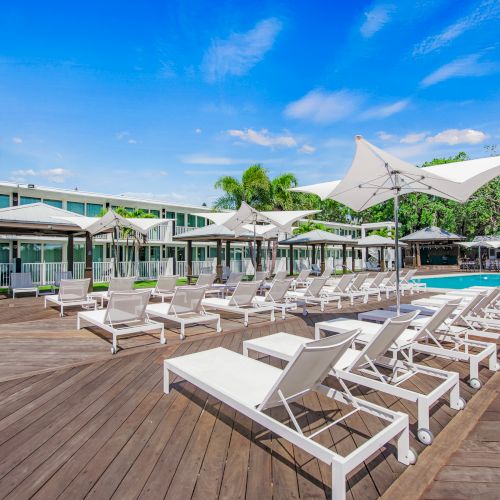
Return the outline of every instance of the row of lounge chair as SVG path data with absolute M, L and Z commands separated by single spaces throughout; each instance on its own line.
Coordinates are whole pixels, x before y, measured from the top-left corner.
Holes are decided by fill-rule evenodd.
M 495 343 L 475 339 L 479 337 L 498 340 L 500 329 L 500 288 L 491 290 L 473 289 L 455 295 L 451 293 L 427 303 L 420 299 L 405 307 L 405 313 L 398 315 L 392 308 L 375 317 L 375 322 L 342 318 L 316 323 L 314 340 L 283 332 L 243 341 L 243 355 L 223 348 L 218 348 L 164 360 L 164 392 L 170 392 L 172 374 L 188 381 L 275 434 L 284 438 L 331 467 L 332 499 L 346 498 L 346 476 L 394 438 L 397 442 L 397 460 L 407 465 L 416 461 L 416 454 L 409 446 L 409 430 L 408 415 L 356 398 L 351 391 L 352 386 L 360 386 L 416 404 L 418 420 L 417 439 L 429 446 L 434 438 L 430 425 L 430 409 L 444 397 L 448 397 L 450 409 L 462 410 L 466 402 L 460 395 L 458 373 L 419 364 L 414 359 L 419 353 L 469 364 L 469 384 L 479 390 L 479 362 L 486 360 L 491 371 L 500 370 Z M 348 455 L 342 455 L 323 445 L 316 436 L 359 412 L 377 415 L 386 425 Z M 303 427 L 306 395 L 317 392 L 351 408 L 345 415 L 307 433 Z M 428 393 L 416 385 L 403 383 L 420 373 L 435 379 Z M 283 370 L 248 356 L 250 353 L 278 359 L 287 363 Z M 276 419 L 277 412 L 268 411 L 278 407 L 284 408 L 288 416 L 288 424 Z M 334 389 L 327 379 L 330 375 L 341 389 Z M 299 402 L 300 416 L 294 409 L 294 402 Z

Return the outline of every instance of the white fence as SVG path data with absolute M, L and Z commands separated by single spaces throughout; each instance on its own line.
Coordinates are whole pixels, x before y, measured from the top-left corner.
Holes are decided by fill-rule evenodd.
M 10 273 L 12 272 L 13 268 L 12 264 L 8 263 L 0 263 L 0 287 L 8 287 L 10 283 Z

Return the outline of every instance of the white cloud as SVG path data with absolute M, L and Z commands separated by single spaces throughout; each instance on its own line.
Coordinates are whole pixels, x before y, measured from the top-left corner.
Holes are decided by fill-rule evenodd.
M 71 176 L 72 172 L 66 169 L 62 168 L 54 168 L 50 169 L 36 171 L 33 169 L 21 169 L 15 170 L 11 172 L 11 179 L 17 182 L 22 182 L 28 177 L 38 177 L 45 178 L 52 182 L 61 183 L 65 181 L 67 177 Z
M 181 161 L 186 164 L 213 165 L 229 165 L 234 164 L 249 163 L 249 160 L 238 159 L 229 157 L 221 156 L 213 156 L 201 153 L 196 153 L 194 154 L 184 155 L 180 157 Z
M 18 144 L 22 144 L 23 142 L 22 138 L 20 137 L 13 137 L 12 140 L 13 143 Z
M 447 45 L 464 33 L 478 26 L 488 20 L 493 20 L 499 17 L 500 13 L 500 3 L 496 0 L 487 0 L 480 3 L 469 15 L 462 18 L 446 28 L 443 32 L 426 38 L 420 43 L 416 45 L 413 51 L 413 55 L 425 55 L 441 48 Z
M 245 142 L 256 144 L 261 146 L 274 148 L 275 147 L 284 147 L 288 148 L 297 146 L 296 140 L 290 135 L 271 135 L 267 129 L 261 129 L 259 132 L 249 128 L 245 130 L 238 130 L 232 129 L 227 132 L 231 137 L 235 137 Z
M 396 139 L 396 136 L 392 134 L 390 134 L 384 131 L 378 131 L 376 134 L 378 138 L 384 141 L 391 141 Z
M 282 28 L 282 24 L 277 18 L 268 18 L 257 23 L 253 29 L 243 33 L 233 33 L 226 39 L 214 39 L 210 47 L 205 54 L 202 63 L 202 70 L 207 81 L 212 82 L 222 79 L 229 75 L 233 75 L 240 76 L 246 74 L 254 66 L 262 60 L 264 56 L 272 47 L 278 34 Z
M 406 108 L 410 102 L 409 99 L 404 99 L 395 102 L 391 104 L 373 107 L 361 114 L 361 119 L 385 118 L 393 115 L 400 112 Z
M 425 137 L 429 134 L 426 132 L 422 132 L 420 133 L 411 133 L 407 134 L 403 137 L 400 140 L 401 143 L 406 144 L 414 144 L 420 142 L 425 139 Z
M 390 20 L 390 14 L 395 10 L 395 6 L 391 5 L 379 5 L 368 11 L 364 12 L 365 20 L 360 29 L 362 36 L 366 38 L 369 38 L 384 27 Z
M 130 140 L 129 138 L 127 142 L 130 144 L 137 144 L 138 141 L 132 138 Z
M 196 128 L 195 131 L 196 134 L 198 134 L 202 133 L 202 129 L 200 128 Z
M 124 131 L 122 131 L 117 133 L 116 132 L 115 136 L 118 141 L 125 141 L 129 144 L 138 144 L 139 141 L 131 136 L 130 132 Z
M 470 129 L 448 129 L 426 139 L 430 143 L 441 143 L 450 145 L 467 144 L 478 144 L 487 139 L 488 135 L 481 131 Z
M 471 55 L 457 59 L 449 63 L 442 66 L 422 80 L 421 86 L 428 87 L 451 78 L 471 76 L 483 76 L 498 71 L 500 66 L 496 63 L 487 61 L 479 62 L 480 54 L 473 54 Z
M 313 90 L 300 99 L 288 104 L 285 109 L 285 115 L 292 118 L 308 120 L 317 123 L 331 123 L 337 121 L 350 115 L 357 110 L 363 98 L 357 93 L 347 90 L 328 92 L 320 90 Z
M 297 150 L 301 153 L 309 154 L 313 154 L 316 150 L 316 148 L 312 146 L 307 144 L 304 144 Z

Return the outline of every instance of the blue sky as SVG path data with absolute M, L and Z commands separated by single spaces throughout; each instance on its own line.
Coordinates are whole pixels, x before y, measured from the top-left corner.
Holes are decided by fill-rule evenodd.
M 373 143 L 415 163 L 464 150 L 474 157 L 485 156 L 484 145 L 500 144 L 500 67 L 498 37 L 500 6 L 498 1 L 409 0 L 364 2 L 324 1 L 218 1 L 68 2 L 22 1 L 3 3 L 0 24 L 0 179 L 112 193 L 126 193 L 190 203 L 212 203 L 218 194 L 212 187 L 219 175 L 240 175 L 246 166 L 260 161 L 273 175 L 293 171 L 301 184 L 337 179 L 347 170 L 354 151 L 354 134 L 362 134 Z

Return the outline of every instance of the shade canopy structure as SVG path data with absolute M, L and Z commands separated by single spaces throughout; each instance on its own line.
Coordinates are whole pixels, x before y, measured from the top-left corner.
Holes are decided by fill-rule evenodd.
M 153 218 L 127 218 L 120 215 L 113 210 L 109 210 L 103 217 L 65 216 L 60 218 L 78 226 L 83 230 L 93 235 L 101 233 L 109 232 L 117 228 L 128 228 L 146 236 L 149 230 L 165 222 L 165 219 Z
M 358 239 L 356 246 L 361 247 L 396 247 L 396 240 L 378 235 L 370 235 L 363 238 Z M 399 242 L 399 246 L 406 246 L 406 244 Z
M 182 233 L 178 234 L 173 237 L 175 240 L 186 241 L 215 241 L 220 240 L 229 241 L 252 241 L 254 237 L 253 230 L 249 228 L 241 230 L 237 233 L 220 224 L 211 224 L 206 226 Z M 261 240 L 267 237 L 257 232 L 256 239 Z
M 394 215 L 396 231 L 395 243 L 396 259 L 396 283 L 397 313 L 400 310 L 399 276 L 400 272 L 399 251 L 399 227 L 398 220 L 400 195 L 416 192 L 420 192 L 461 202 L 465 201 L 480 187 L 500 174 L 500 157 L 492 157 L 455 163 L 436 167 L 420 168 L 376 147 L 358 135 L 356 139 L 356 153 L 350 168 L 341 182 L 333 181 L 326 186 L 316 185 L 313 191 L 310 186 L 294 188 L 294 191 L 314 192 L 324 199 L 331 198 L 357 211 L 361 211 L 388 200 L 394 199 Z M 334 186 L 332 191 L 327 190 Z
M 435 226 L 428 226 L 430 227 L 423 228 L 401 238 L 400 241 L 411 243 L 416 242 L 452 242 L 465 240 L 465 237 L 451 232 Z
M 299 234 L 285 240 L 281 240 L 279 244 L 320 244 L 341 245 L 345 244 L 354 246 L 356 244 L 356 240 L 340 235 L 335 234 L 324 230 L 317 229 L 301 234 Z

